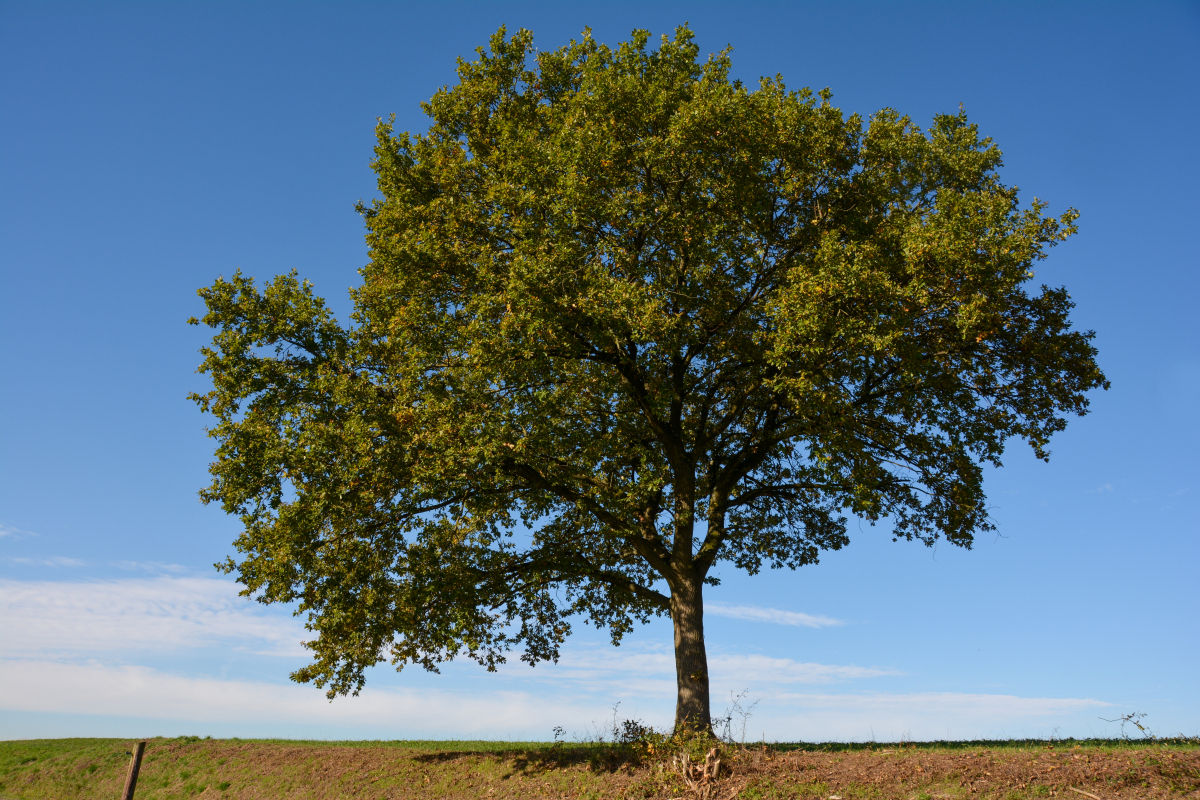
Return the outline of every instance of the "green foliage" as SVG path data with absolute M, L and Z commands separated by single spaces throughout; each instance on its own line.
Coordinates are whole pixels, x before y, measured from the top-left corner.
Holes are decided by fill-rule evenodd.
M 896 537 L 967 545 L 989 525 L 981 465 L 999 464 L 1008 439 L 1023 438 L 1040 458 L 1068 415 L 1087 412 L 1086 391 L 1106 385 L 1087 332 L 1072 331 L 1065 288 L 1029 289 L 1033 264 L 1076 229 L 1073 209 L 1054 219 L 999 181 L 1000 151 L 960 114 L 937 116 L 927 131 L 890 109 L 864 120 L 833 107 L 829 92 L 792 91 L 777 76 L 751 88 L 730 79 L 728 50 L 701 61 L 690 31 L 682 27 L 653 52 L 644 31 L 614 49 L 585 36 L 558 50 L 535 52 L 530 32 L 499 33 L 424 108 L 432 123 L 424 135 L 403 134 L 380 122 L 374 163 L 381 199 L 361 207 L 371 253 L 344 326 L 293 272 L 259 286 L 240 272 L 201 291 L 215 336 L 201 366 L 214 389 L 193 399 L 216 417 L 214 479 L 201 497 L 241 516 L 245 528 L 225 568 L 262 602 L 297 602 L 313 633 L 314 662 L 293 675 L 337 693 L 359 690 L 365 668 L 385 660 L 430 668 L 463 654 L 492 669 L 515 647 L 529 663 L 555 658 L 577 615 L 620 639 L 635 624 L 698 601 L 713 566 L 795 568 L 847 543 L 846 515 L 889 521 Z

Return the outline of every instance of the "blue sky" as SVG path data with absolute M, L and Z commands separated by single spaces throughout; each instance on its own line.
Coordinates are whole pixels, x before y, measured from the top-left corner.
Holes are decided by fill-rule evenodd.
M 366 251 L 353 202 L 374 193 L 369 163 L 375 118 L 395 112 L 400 130 L 427 127 L 417 104 L 454 79 L 454 57 L 469 54 L 502 24 L 532 29 L 540 48 L 558 47 L 586 26 L 612 45 L 640 26 L 658 35 L 689 21 L 705 53 L 732 44 L 735 77 L 782 74 L 790 86 L 831 87 L 836 106 L 867 114 L 889 105 L 919 121 L 963 107 L 1005 153 L 1004 179 L 1059 210 L 1079 208 L 1081 233 L 1038 266 L 1038 280 L 1071 288 L 1077 326 L 1092 329 L 1113 390 L 1094 396 L 1093 413 L 1056 438 L 1048 465 L 1016 443 L 987 484 L 1000 535 L 981 539 L 973 551 L 891 542 L 886 527 L 853 529 L 852 544 L 813 567 L 747 578 L 729 571 L 706 597 L 715 711 L 736 691 L 756 702 L 746 736 L 781 740 L 1116 735 L 1115 716 L 1137 710 L 1159 734 L 1200 733 L 1200 545 L 1197 534 L 1200 360 L 1195 349 L 1200 105 L 1200 6 L 1194 3 L 495 3 L 491 4 L 293 3 L 65 4 L 2 2 L 0 22 L 0 738 L 87 735 L 548 738 L 555 724 L 584 737 L 614 713 L 665 726 L 674 711 L 669 629 L 664 621 L 639 630 L 618 650 L 581 625 L 558 666 L 512 665 L 491 676 L 468 662 L 435 675 L 375 669 L 362 696 L 328 703 L 317 689 L 289 684 L 285 675 L 304 662 L 299 625 L 286 611 L 245 602 L 210 565 L 228 555 L 238 524 L 197 501 L 213 449 L 187 393 L 205 388 L 195 371 L 206 331 L 184 324 L 202 309 L 194 290 L 238 268 L 261 279 L 296 268 L 344 315 Z

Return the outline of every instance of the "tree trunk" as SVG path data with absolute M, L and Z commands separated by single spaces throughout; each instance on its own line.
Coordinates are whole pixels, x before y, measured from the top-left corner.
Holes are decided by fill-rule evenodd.
M 677 706 L 675 722 L 676 733 L 685 730 L 711 732 L 709 680 L 703 626 L 702 580 L 688 575 L 672 586 L 670 606 L 674 630 L 674 639 L 677 676 Z

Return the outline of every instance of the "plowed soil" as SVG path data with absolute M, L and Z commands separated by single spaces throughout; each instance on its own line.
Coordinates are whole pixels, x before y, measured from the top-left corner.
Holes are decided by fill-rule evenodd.
M 729 782 L 738 784 L 735 797 L 826 798 L 835 794 L 851 797 L 909 798 L 913 799 L 988 797 L 1015 798 L 1059 796 L 1082 800 L 1091 795 L 1107 798 L 1200 797 L 1200 751 L 1158 751 L 1151 749 L 1109 749 L 1081 747 L 1074 749 L 987 749 L 953 752 L 919 749 L 879 750 L 842 753 L 796 752 L 773 754 L 769 752 L 749 753 L 734 767 Z

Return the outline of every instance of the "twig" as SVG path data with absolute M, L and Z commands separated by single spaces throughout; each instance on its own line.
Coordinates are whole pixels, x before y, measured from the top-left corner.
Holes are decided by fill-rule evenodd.
M 1096 795 L 1089 792 L 1077 789 L 1073 787 L 1066 787 L 1071 791 L 1076 793 L 1093 799 L 1094 800 L 1103 800 Z

